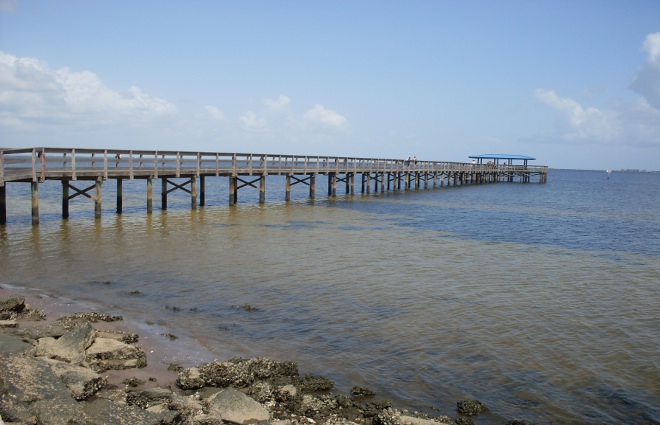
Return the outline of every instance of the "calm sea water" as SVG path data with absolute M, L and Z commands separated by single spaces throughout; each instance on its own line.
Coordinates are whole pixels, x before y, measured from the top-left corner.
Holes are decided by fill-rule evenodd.
M 0 283 L 89 302 L 106 311 L 121 313 L 144 325 L 146 333 L 156 327 L 181 337 L 180 361 L 208 361 L 260 355 L 298 362 L 302 372 L 330 376 L 342 392 L 361 384 L 403 407 L 454 416 L 456 401 L 472 396 L 488 405 L 490 412 L 474 420 L 479 424 L 492 424 L 515 418 L 544 423 L 660 423 L 660 174 L 644 173 L 589 171 L 551 170 L 547 184 L 500 184 L 415 190 L 307 201 L 306 188 L 296 188 L 293 203 L 283 203 L 284 191 L 276 177 L 269 181 L 267 205 L 258 205 L 256 191 L 240 190 L 238 207 L 228 207 L 226 179 L 207 179 L 207 207 L 191 212 L 186 196 L 171 194 L 168 211 L 146 215 L 144 181 L 125 182 L 124 215 L 114 215 L 113 182 L 104 183 L 104 218 L 93 220 L 93 203 L 75 199 L 69 220 L 60 220 L 60 185 L 54 182 L 40 184 L 41 225 L 30 226 L 29 184 L 8 184 L 9 223 L 0 229 Z

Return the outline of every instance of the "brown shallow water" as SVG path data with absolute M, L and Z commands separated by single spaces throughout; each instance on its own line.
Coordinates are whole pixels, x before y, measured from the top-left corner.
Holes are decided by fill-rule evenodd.
M 659 423 L 660 384 L 658 384 L 660 327 L 659 304 L 660 260 L 652 253 L 604 249 L 583 250 L 571 245 L 530 243 L 467 236 L 461 229 L 447 230 L 421 216 L 398 209 L 415 207 L 427 211 L 461 207 L 438 220 L 461 220 L 461 215 L 482 215 L 486 221 L 494 211 L 505 212 L 513 227 L 521 213 L 571 224 L 562 211 L 531 210 L 523 205 L 495 204 L 488 207 L 462 199 L 471 188 L 448 191 L 446 199 L 424 192 L 332 202 L 255 205 L 248 204 L 232 209 L 219 205 L 192 212 L 183 208 L 148 215 L 136 211 L 95 221 L 84 213 L 69 220 L 47 219 L 37 228 L 19 222 L 0 229 L 0 283 L 68 297 L 122 313 L 137 323 L 152 339 L 167 331 L 181 338 L 172 360 L 185 364 L 259 355 L 299 362 L 301 370 L 330 376 L 344 392 L 354 385 L 364 385 L 405 407 L 453 414 L 456 401 L 470 396 L 481 400 L 492 410 L 476 423 L 500 423 L 512 417 L 545 423 Z M 581 237 L 573 231 L 568 236 L 553 231 L 547 238 Z

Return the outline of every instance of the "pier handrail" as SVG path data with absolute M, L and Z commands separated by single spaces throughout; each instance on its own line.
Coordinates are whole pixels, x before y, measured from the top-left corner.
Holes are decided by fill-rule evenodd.
M 413 161 L 389 158 L 374 158 L 243 153 L 178 151 L 103 149 L 83 149 L 37 147 L 0 149 L 0 186 L 9 181 L 44 181 L 48 179 L 103 179 L 125 177 L 131 178 L 199 176 L 204 175 L 278 175 L 347 173 L 460 172 L 491 171 L 495 169 L 502 171 L 524 171 L 532 173 L 547 173 L 548 166 L 501 165 L 496 167 L 491 165 L 438 161 Z

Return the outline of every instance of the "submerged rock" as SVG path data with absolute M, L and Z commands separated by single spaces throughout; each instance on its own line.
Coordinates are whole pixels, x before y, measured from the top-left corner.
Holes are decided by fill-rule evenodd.
M 474 416 L 478 415 L 487 411 L 487 409 L 483 403 L 474 399 L 468 399 L 457 402 L 457 413 L 467 416 Z

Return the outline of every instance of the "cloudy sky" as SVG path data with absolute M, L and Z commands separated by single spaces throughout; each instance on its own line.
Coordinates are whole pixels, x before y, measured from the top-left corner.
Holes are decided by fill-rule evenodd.
M 468 155 L 487 153 L 525 154 L 537 158 L 536 163 L 560 168 L 660 170 L 660 0 L 266 0 L 151 0 L 0 0 L 0 147 L 46 146 L 271 153 L 397 158 L 415 155 L 424 160 L 468 161 Z

